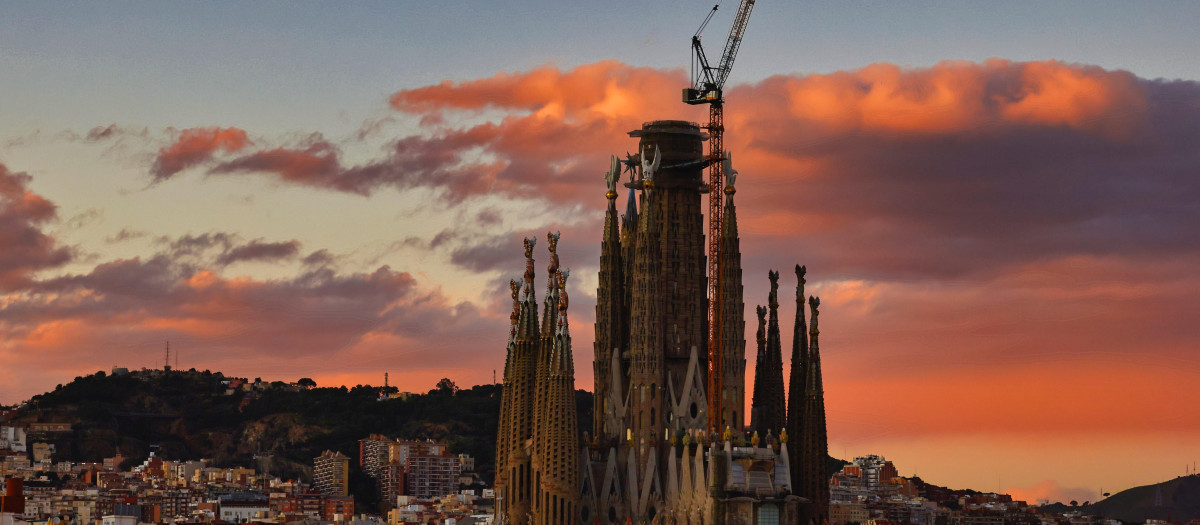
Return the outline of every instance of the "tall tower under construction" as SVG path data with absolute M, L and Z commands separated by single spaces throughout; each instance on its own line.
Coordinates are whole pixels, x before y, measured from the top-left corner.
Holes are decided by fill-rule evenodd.
M 770 272 L 769 308 L 762 309 L 754 407 L 770 407 L 751 416 L 762 433 L 746 432 L 745 329 L 741 255 L 735 203 L 736 175 L 724 154 L 727 176 L 720 194 L 726 214 L 720 233 L 721 353 L 709 354 L 708 281 L 703 200 L 710 189 L 701 176 L 713 157 L 704 154 L 705 131 L 697 123 L 655 120 L 628 134 L 638 140 L 638 152 L 623 162 L 610 158 L 597 294 L 593 372 L 595 378 L 592 432 L 574 442 L 573 368 L 567 322 L 565 271 L 559 268 L 555 235 L 548 236 L 550 256 L 545 302 L 539 318 L 534 291 L 533 239 L 526 240 L 526 276 L 512 285 L 513 299 L 497 450 L 498 518 L 507 523 L 610 525 L 633 523 L 695 524 L 756 523 L 824 524 L 826 519 L 819 488 L 824 470 L 824 415 L 816 357 L 815 302 L 811 330 L 806 330 L 801 312 L 794 332 L 804 334 L 803 353 L 793 349 L 792 402 L 796 426 L 787 414 L 779 336 L 777 272 Z M 623 214 L 617 215 L 623 174 L 633 174 L 623 187 L 628 193 Z M 708 391 L 710 374 L 720 374 L 720 391 Z M 808 493 L 799 494 L 800 471 Z M 796 301 L 803 306 L 803 287 L 799 287 Z

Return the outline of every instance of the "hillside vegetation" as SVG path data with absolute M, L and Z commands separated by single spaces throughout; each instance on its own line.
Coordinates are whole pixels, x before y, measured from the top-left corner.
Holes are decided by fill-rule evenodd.
M 1200 475 L 1191 475 L 1173 479 L 1157 484 L 1136 487 L 1119 492 L 1105 499 L 1080 508 L 1087 513 L 1096 514 L 1130 523 L 1141 523 L 1149 519 L 1169 520 L 1178 523 L 1185 523 L 1191 520 L 1200 519 Z
M 490 485 L 494 472 L 495 444 L 502 386 L 481 385 L 459 391 L 448 379 L 427 393 L 379 401 L 381 387 L 365 385 L 330 388 L 256 382 L 242 388 L 230 388 L 239 382 L 214 371 L 141 371 L 117 376 L 101 372 L 80 378 L 34 398 L 17 410 L 15 421 L 71 423 L 71 432 L 50 435 L 46 440 L 56 445 L 56 460 L 98 462 L 119 453 L 131 459 L 127 464 L 141 463 L 155 446 L 160 456 L 171 460 L 211 459 L 216 466 L 249 466 L 285 479 L 310 479 L 312 460 L 326 449 L 341 452 L 352 458 L 350 488 L 359 502 L 368 506 L 377 503 L 373 482 L 358 469 L 358 440 L 373 434 L 409 439 L 430 439 L 446 442 L 451 453 L 466 453 L 475 458 L 477 473 Z M 592 393 L 577 390 L 576 397 L 580 433 L 591 429 Z M 829 457 L 831 474 L 847 462 Z M 299 384 L 311 385 L 310 380 L 301 380 Z
M 450 452 L 473 455 L 479 474 L 489 483 L 492 477 L 501 390 L 499 385 L 481 385 L 458 391 L 450 381 L 427 393 L 379 401 L 380 387 L 362 385 L 351 388 L 302 388 L 282 383 L 259 383 L 249 390 L 229 388 L 226 376 L 208 371 L 155 371 L 116 376 L 98 372 L 34 397 L 17 411 L 16 421 L 71 423 L 71 432 L 52 435 L 48 440 L 56 445 L 56 460 L 99 461 L 119 453 L 140 463 L 156 445 L 162 458 L 178 460 L 209 458 L 218 466 L 248 465 L 284 478 L 309 478 L 313 459 L 325 449 L 340 451 L 353 459 L 351 488 L 359 500 L 369 504 L 375 498 L 370 482 L 357 468 L 358 440 L 372 434 L 411 439 L 430 439 L 447 442 Z M 591 423 L 591 394 L 580 390 L 577 394 L 581 422 Z

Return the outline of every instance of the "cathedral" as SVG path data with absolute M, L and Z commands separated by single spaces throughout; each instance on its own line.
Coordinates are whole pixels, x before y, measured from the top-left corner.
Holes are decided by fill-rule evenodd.
M 756 367 L 748 426 L 745 410 L 745 327 L 741 261 L 735 202 L 735 174 L 727 156 L 720 292 L 721 362 L 709 363 L 705 223 L 701 204 L 709 188 L 703 179 L 705 134 L 696 123 L 655 120 L 630 133 L 640 144 L 625 166 L 614 157 L 606 176 L 608 189 L 597 296 L 593 371 L 595 380 L 592 432 L 579 435 L 574 393 L 574 370 L 567 314 L 566 270 L 560 268 L 556 249 L 558 234 L 548 235 L 550 265 L 540 320 L 535 288 L 534 239 L 525 239 L 526 268 L 522 281 L 512 281 L 513 310 L 505 364 L 496 460 L 497 521 L 507 525 L 619 525 L 623 524 L 736 525 L 825 525 L 828 521 L 827 441 L 818 339 L 818 298 L 804 296 L 805 267 L 796 265 L 796 316 L 786 396 L 778 314 L 778 272 L 769 272 L 770 292 L 766 307 L 757 307 Z M 618 216 L 618 183 L 625 171 L 630 174 L 625 212 Z M 720 392 L 707 392 L 709 374 L 720 374 Z

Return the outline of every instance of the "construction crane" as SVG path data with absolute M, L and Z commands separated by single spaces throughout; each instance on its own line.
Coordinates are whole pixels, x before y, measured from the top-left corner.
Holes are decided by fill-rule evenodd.
M 692 38 L 692 59 L 691 86 L 683 90 L 683 102 L 692 105 L 708 104 L 710 108 L 709 123 L 709 154 L 707 160 L 709 164 L 708 269 L 708 427 L 711 432 L 720 432 L 724 416 L 722 408 L 723 378 L 723 350 L 721 342 L 721 271 L 723 264 L 720 239 L 724 214 L 723 197 L 724 193 L 723 106 L 724 101 L 722 88 L 730 72 L 742 40 L 755 0 L 741 0 L 718 66 L 710 66 L 701 42 L 701 34 L 717 11 L 719 4 L 714 6 Z

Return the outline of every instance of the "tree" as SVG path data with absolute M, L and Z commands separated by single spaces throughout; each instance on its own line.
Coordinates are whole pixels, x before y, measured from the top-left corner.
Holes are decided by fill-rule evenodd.
M 1070 506 L 1074 507 L 1078 506 L 1078 502 L 1075 500 L 1070 501 Z
M 456 384 L 451 380 L 447 378 L 442 378 L 436 385 L 434 390 L 430 393 L 433 394 L 454 395 L 459 390 Z
M 297 381 L 297 385 L 303 388 L 314 388 L 318 385 L 314 380 L 310 378 L 305 377 L 301 378 Z

